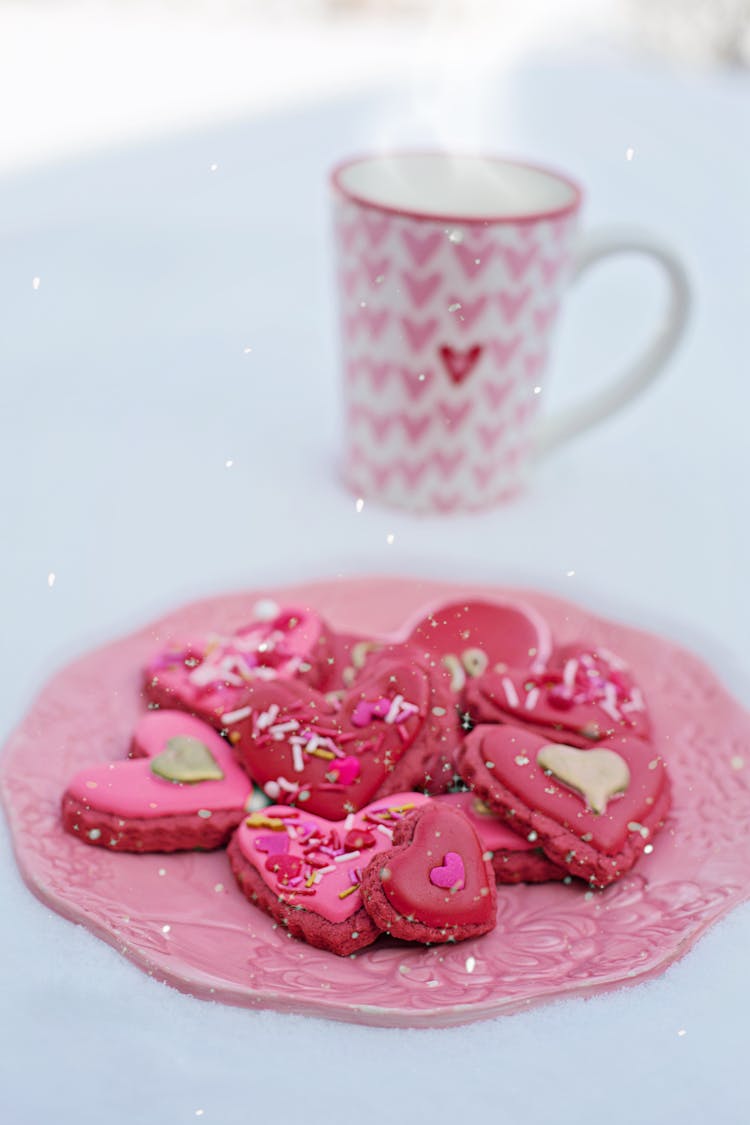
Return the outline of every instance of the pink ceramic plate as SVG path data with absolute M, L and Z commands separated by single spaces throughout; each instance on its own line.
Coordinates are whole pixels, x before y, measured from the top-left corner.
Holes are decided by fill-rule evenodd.
M 693 656 L 661 639 L 595 618 L 574 605 L 537 594 L 388 579 L 330 582 L 203 601 L 70 665 L 48 684 L 8 746 L 2 762 L 2 784 L 20 867 L 32 891 L 62 914 L 87 926 L 151 974 L 197 996 L 250 1007 L 271 1008 L 369 1024 L 420 1026 L 451 1025 L 513 1011 L 541 1000 L 611 987 L 659 973 L 689 947 L 713 920 L 750 895 L 750 718 Z M 70 775 L 87 762 L 121 758 L 142 705 L 138 671 L 155 649 L 175 636 L 243 624 L 259 596 L 317 608 L 339 629 L 382 633 L 396 630 L 437 599 L 521 597 L 549 620 L 556 642 L 584 639 L 609 646 L 630 663 L 650 702 L 656 737 L 669 761 L 674 790 L 674 810 L 651 855 L 645 855 L 631 875 L 601 894 L 562 884 L 500 888 L 497 929 L 483 938 L 452 947 L 414 948 L 386 941 L 344 960 L 291 940 L 235 889 L 225 853 L 134 856 L 87 847 L 61 831 L 58 800 Z

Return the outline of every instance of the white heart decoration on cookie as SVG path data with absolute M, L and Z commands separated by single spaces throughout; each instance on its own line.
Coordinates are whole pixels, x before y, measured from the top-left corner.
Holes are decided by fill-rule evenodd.
M 621 755 L 611 749 L 596 749 L 584 750 L 561 744 L 547 744 L 538 751 L 537 764 L 556 779 L 581 795 L 592 812 L 599 815 L 605 812 L 609 800 L 627 791 L 630 781 L 630 772 L 627 764 Z
M 190 735 L 175 735 L 168 740 L 164 750 L 151 759 L 151 769 L 153 773 L 169 781 L 192 784 L 208 780 L 220 780 L 224 778 L 224 772 L 205 743 Z

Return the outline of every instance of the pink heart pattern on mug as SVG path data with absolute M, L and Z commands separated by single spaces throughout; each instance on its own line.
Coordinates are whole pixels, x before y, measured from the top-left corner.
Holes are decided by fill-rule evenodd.
M 487 506 L 514 493 L 520 485 L 540 401 L 538 390 L 571 256 L 575 217 L 568 215 L 542 221 L 453 224 L 374 210 L 340 197 L 336 202 L 336 224 L 342 286 L 347 444 L 344 470 L 348 482 L 356 494 L 419 510 L 449 511 Z

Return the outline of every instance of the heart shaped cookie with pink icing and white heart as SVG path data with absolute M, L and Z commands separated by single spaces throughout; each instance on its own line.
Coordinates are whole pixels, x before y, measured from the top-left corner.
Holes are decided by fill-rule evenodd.
M 203 721 L 179 711 L 158 710 L 144 715 L 134 731 L 130 760 L 99 764 L 83 769 L 69 782 L 62 799 L 62 819 L 65 830 L 90 844 L 116 851 L 147 852 L 168 852 L 198 848 L 209 849 L 224 845 L 244 814 L 253 786 L 237 762 L 227 741 Z
M 361 891 L 365 908 L 380 930 L 403 940 L 433 943 L 453 942 L 485 934 L 495 926 L 497 897 L 493 868 L 476 833 L 463 813 L 435 801 L 409 815 L 398 826 L 394 834 L 393 848 L 371 859 L 362 876 Z
M 381 932 L 363 907 L 360 886 L 363 869 L 375 857 L 391 847 L 395 830 L 406 816 L 430 802 L 423 794 L 398 793 L 370 804 L 338 823 L 289 806 L 270 806 L 246 817 L 231 840 L 228 854 L 232 870 L 244 894 L 291 933 L 313 945 L 346 956 L 374 942 Z
M 466 738 L 456 757 L 460 774 L 476 795 L 512 829 L 541 848 L 552 862 L 597 887 L 603 887 L 623 876 L 643 853 L 653 851 L 653 839 L 663 824 L 670 806 L 670 789 L 664 761 L 658 751 L 631 737 L 618 735 L 590 749 L 563 745 L 520 727 L 480 725 Z
M 406 646 L 386 646 L 371 656 L 352 688 L 327 696 L 300 683 L 279 680 L 252 684 L 244 708 L 222 717 L 239 760 L 253 779 L 274 802 L 294 804 L 332 820 L 341 819 L 375 799 L 395 791 L 447 787 L 453 773 L 444 769 L 445 760 L 451 759 L 459 738 L 456 706 L 421 664 L 417 653 Z
M 464 697 L 465 706 L 474 723 L 509 723 L 535 731 L 553 740 L 581 747 L 591 746 L 619 734 L 648 741 L 651 734 L 651 725 L 642 692 L 625 662 L 605 648 L 587 648 L 580 645 L 557 648 L 543 668 L 511 667 L 504 670 L 489 670 L 468 682 Z

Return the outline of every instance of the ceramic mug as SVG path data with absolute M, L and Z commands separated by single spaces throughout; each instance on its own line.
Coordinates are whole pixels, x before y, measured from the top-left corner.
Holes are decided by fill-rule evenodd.
M 569 177 L 541 167 L 488 156 L 406 152 L 353 158 L 339 165 L 332 174 L 337 248 L 345 397 L 345 482 L 358 496 L 417 511 L 445 512 L 486 507 L 510 498 L 522 487 L 535 458 L 618 410 L 658 375 L 686 325 L 690 297 L 685 272 L 676 256 L 648 235 L 611 232 L 579 238 L 576 228 L 583 194 Z M 642 355 L 627 371 L 563 416 L 539 419 L 538 411 L 551 338 L 563 294 L 571 281 L 599 259 L 625 252 L 649 256 L 662 267 L 671 292 L 664 320 Z

